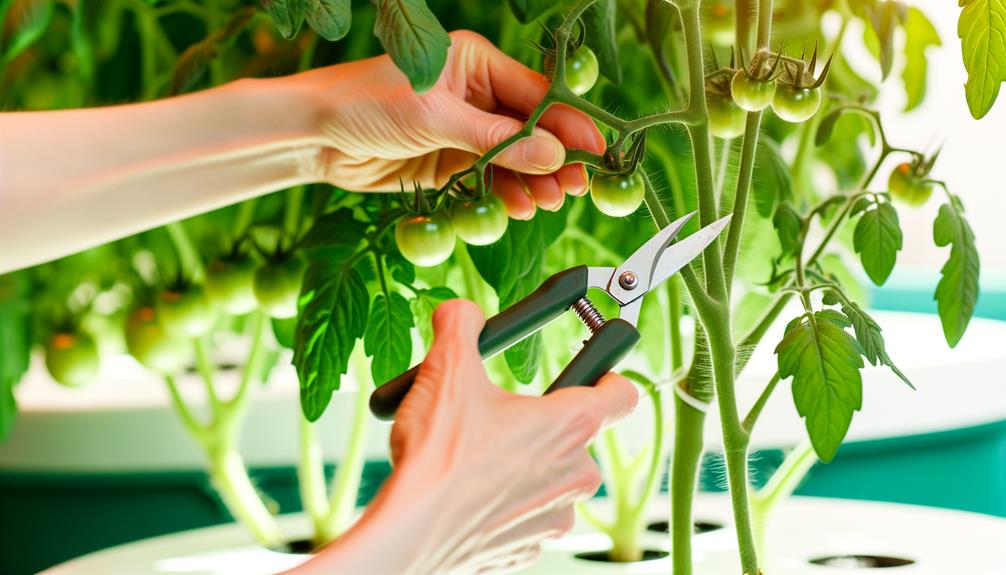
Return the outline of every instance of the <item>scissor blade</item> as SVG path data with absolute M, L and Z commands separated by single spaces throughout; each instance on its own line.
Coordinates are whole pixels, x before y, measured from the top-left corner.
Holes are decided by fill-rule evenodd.
M 704 251 L 707 246 L 714 241 L 730 221 L 731 215 L 727 216 L 705 227 L 673 244 L 664 251 L 656 265 L 651 277 L 649 289 L 652 289 L 678 271 Z
M 647 241 L 623 262 L 619 267 L 615 269 L 608 290 L 610 295 L 623 304 L 639 297 L 648 290 L 656 264 L 665 250 L 674 240 L 683 227 L 691 220 L 696 212 L 692 212 L 670 223 Z M 637 285 L 628 289 L 621 287 L 615 279 L 628 271 L 637 277 Z

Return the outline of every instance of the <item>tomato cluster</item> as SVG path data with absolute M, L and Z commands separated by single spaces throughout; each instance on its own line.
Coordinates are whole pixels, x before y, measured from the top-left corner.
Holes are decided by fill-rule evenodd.
M 414 265 L 425 267 L 439 265 L 448 259 L 453 252 L 456 236 L 471 245 L 487 245 L 498 241 L 506 231 L 508 224 L 508 216 L 502 201 L 494 194 L 486 194 L 480 198 L 463 200 L 453 200 L 449 211 L 439 210 L 428 213 L 410 215 L 398 220 L 395 231 L 396 244 L 403 256 Z

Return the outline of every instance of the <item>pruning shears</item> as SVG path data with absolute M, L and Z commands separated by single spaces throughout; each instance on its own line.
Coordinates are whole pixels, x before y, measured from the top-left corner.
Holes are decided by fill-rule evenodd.
M 675 242 L 677 235 L 693 216 L 694 212 L 669 224 L 648 240 L 618 267 L 591 267 L 579 265 L 557 273 L 544 281 L 535 291 L 486 321 L 479 338 L 478 347 L 483 359 L 488 359 L 536 332 L 571 309 L 591 332 L 590 337 L 545 393 L 572 386 L 590 386 L 619 363 L 640 339 L 637 325 L 644 296 L 698 256 L 720 233 L 730 220 L 729 215 Z M 370 397 L 370 409 L 379 419 L 392 419 L 418 373 L 419 364 L 377 388 Z M 601 289 L 619 305 L 619 317 L 607 321 L 586 295 L 589 288 Z

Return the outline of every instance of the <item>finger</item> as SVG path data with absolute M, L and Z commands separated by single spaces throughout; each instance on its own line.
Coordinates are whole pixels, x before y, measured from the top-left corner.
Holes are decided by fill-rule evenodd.
M 563 409 L 568 413 L 584 415 L 580 419 L 586 421 L 588 426 L 591 421 L 599 430 L 621 419 L 633 411 L 638 401 L 638 391 L 630 381 L 617 373 L 609 372 L 600 378 L 594 387 L 572 387 L 561 389 L 547 396 L 552 400 L 566 404 Z
M 570 164 L 564 166 L 557 171 L 554 175 L 558 182 L 561 191 L 565 194 L 576 196 L 583 196 L 588 190 L 589 179 L 584 164 Z
M 552 105 L 543 115 L 538 125 L 552 133 L 563 143 L 566 148 L 586 150 L 596 154 L 602 154 L 606 146 L 604 138 L 594 121 L 584 113 L 564 105 Z
M 508 116 L 484 111 L 468 104 L 459 102 L 458 106 L 447 115 L 443 133 L 446 145 L 477 154 L 484 154 L 497 145 L 512 136 L 523 128 L 523 122 Z M 544 129 L 536 127 L 530 136 L 518 140 L 494 158 L 492 163 L 518 172 L 533 174 L 553 173 L 562 166 L 565 159 L 565 148 L 556 136 Z
M 541 542 L 545 540 L 556 539 L 566 534 L 572 530 L 575 520 L 575 511 L 573 505 L 566 504 L 559 507 L 549 509 L 500 528 L 494 533 L 487 547 L 488 549 L 518 546 Z
M 431 351 L 440 342 L 442 348 L 444 343 L 461 344 L 463 350 L 477 350 L 478 337 L 485 323 L 485 318 L 480 308 L 473 302 L 462 299 L 453 299 L 441 303 L 436 309 L 432 317 L 432 324 L 434 335 L 434 341 Z
M 529 115 L 545 95 L 549 88 L 550 82 L 544 75 L 530 69 L 504 53 L 484 37 L 472 31 L 461 30 L 451 33 L 452 49 L 456 50 L 466 74 L 467 84 L 466 97 L 479 102 L 488 102 L 493 100 L 524 115 Z
M 525 187 L 523 182 L 510 170 L 494 166 L 492 188 L 504 203 L 510 216 L 519 220 L 530 220 L 535 214 L 535 204 Z
M 564 200 L 564 195 L 561 189 L 557 178 L 551 174 L 545 175 L 519 175 L 519 178 L 524 181 L 528 191 L 536 205 L 547 211 L 555 211 L 562 207 Z

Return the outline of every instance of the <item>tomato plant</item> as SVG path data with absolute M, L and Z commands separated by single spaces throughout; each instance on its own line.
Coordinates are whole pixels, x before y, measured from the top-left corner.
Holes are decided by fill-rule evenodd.
M 100 358 L 97 346 L 93 338 L 85 333 L 60 332 L 52 335 L 47 342 L 45 348 L 45 361 L 47 369 L 55 381 L 67 386 L 74 387 L 84 385 L 95 379 L 100 366 Z
M 487 245 L 498 241 L 506 231 L 509 219 L 505 207 L 500 199 L 495 194 L 487 194 L 481 198 L 469 200 L 457 200 L 452 203 L 450 214 L 454 230 L 458 237 L 468 244 L 473 245 Z
M 613 518 L 591 518 L 612 540 L 611 558 L 628 561 L 641 558 L 639 516 L 664 473 L 663 424 L 673 421 L 676 448 L 669 466 L 674 575 L 691 574 L 692 506 L 708 403 L 718 402 L 742 572 L 763 572 L 751 528 L 748 441 L 761 415 L 759 404 L 744 414 L 731 398 L 747 354 L 795 302 L 798 311 L 775 346 L 778 370 L 761 392 L 767 401 L 781 381 L 792 388 L 814 455 L 831 460 L 857 410 L 864 365 L 885 365 L 904 379 L 884 346 L 883 333 L 854 295 L 856 287 L 822 264 L 839 253 L 858 257 L 869 280 L 885 283 L 904 243 L 897 212 L 943 191 L 946 196 L 934 223 L 934 241 L 950 253 L 935 295 L 948 344 L 959 342 L 977 303 L 978 254 L 961 198 L 930 176 L 937 154 L 901 147 L 873 106 L 880 90 L 902 90 L 912 107 L 925 97 L 926 47 L 940 41 L 922 11 L 889 2 L 617 2 L 606 0 L 506 3 L 506 19 L 480 5 L 441 1 L 373 2 L 377 10 L 341 3 L 263 2 L 272 24 L 250 3 L 139 2 L 64 2 L 49 17 L 13 19 L 0 40 L 0 103 L 6 109 L 62 108 L 139 101 L 202 89 L 243 77 L 281 74 L 367 57 L 386 48 L 416 91 L 426 91 L 437 82 L 451 44 L 446 29 L 471 28 L 489 36 L 513 57 L 530 67 L 544 50 L 546 72 L 561 60 L 563 72 L 538 104 L 531 125 L 554 103 L 579 110 L 601 123 L 608 142 L 603 155 L 572 149 L 567 156 L 594 169 L 589 199 L 571 199 L 556 213 L 541 211 L 530 221 L 510 222 L 485 183 L 490 158 L 457 174 L 442 188 L 417 191 L 415 203 L 393 195 L 357 194 L 322 183 L 302 185 L 126 238 L 105 247 L 0 278 L 0 336 L 6 356 L 0 368 L 0 392 L 6 397 L 28 369 L 32 346 L 43 347 L 54 379 L 83 382 L 97 362 L 84 334 L 34 330 L 31 315 L 57 320 L 129 313 L 123 333 L 128 352 L 176 392 L 176 376 L 194 365 L 216 418 L 197 422 L 182 399 L 172 405 L 207 456 L 208 469 L 233 514 L 269 546 L 283 540 L 270 512 L 243 471 L 236 443 L 254 382 L 266 379 L 264 362 L 277 346 L 291 349 L 306 421 L 318 420 L 350 371 L 363 391 L 409 367 L 416 342 L 430 343 L 430 317 L 439 302 L 459 296 L 475 300 L 489 314 L 518 300 L 550 274 L 576 264 L 615 265 L 667 222 L 696 208 L 705 222 L 731 211 L 733 222 L 720 241 L 670 283 L 665 304 L 650 310 L 631 374 L 653 401 L 656 414 L 645 466 L 614 438 L 595 449 L 612 479 Z M 984 42 L 1006 19 L 982 18 L 980 2 L 968 2 L 962 12 L 967 104 L 976 117 L 989 112 L 1002 74 L 981 64 L 1006 59 L 999 44 Z M 495 367 L 501 386 L 546 381 L 571 355 L 568 322 L 509 348 Z M 337 535 L 351 520 L 363 449 L 347 450 L 346 472 L 329 493 L 304 499 L 319 544 Z M 227 331 L 248 346 L 239 389 L 232 398 L 216 397 L 213 366 L 214 338 Z M 865 53 L 884 78 L 898 60 L 903 81 L 872 82 L 847 61 L 851 53 Z M 660 413 L 662 388 L 654 381 L 674 381 L 674 420 Z M 367 406 L 355 405 L 349 443 L 361 441 Z M 887 194 L 877 190 L 876 173 L 887 160 L 902 162 L 890 173 Z M 14 403 L 0 401 L 0 436 L 10 429 Z M 305 476 L 325 476 L 322 462 L 304 457 Z M 319 443 L 306 422 L 300 430 L 307 454 Z M 11 0 L 0 7 L 33 15 L 27 0 Z M 808 185 L 811 171 L 829 171 L 828 185 Z M 819 46 L 811 55 L 792 56 L 786 46 Z M 846 53 L 854 29 L 870 39 Z M 234 259 L 235 245 L 262 256 Z M 646 216 L 627 221 L 599 215 L 625 216 L 638 210 Z M 740 294 L 756 294 L 756 315 Z M 862 144 L 870 133 L 881 141 L 876 149 Z M 364 15 L 376 25 L 350 25 Z M 600 74 L 611 81 L 591 91 Z M 453 257 L 457 236 L 467 243 Z
M 595 174 L 591 180 L 590 195 L 597 209 L 607 215 L 614 217 L 622 217 L 627 216 L 635 212 L 643 202 L 645 187 L 642 176 L 636 173 L 623 175 L 619 174 L 613 175 Z
M 455 230 L 450 218 L 446 213 L 439 211 L 428 214 L 418 214 L 404 217 L 395 225 L 395 237 L 398 248 L 404 257 L 409 261 L 418 266 L 427 267 L 438 265 L 447 260 L 453 252 L 455 241 Z M 465 231 L 474 231 L 471 227 Z

